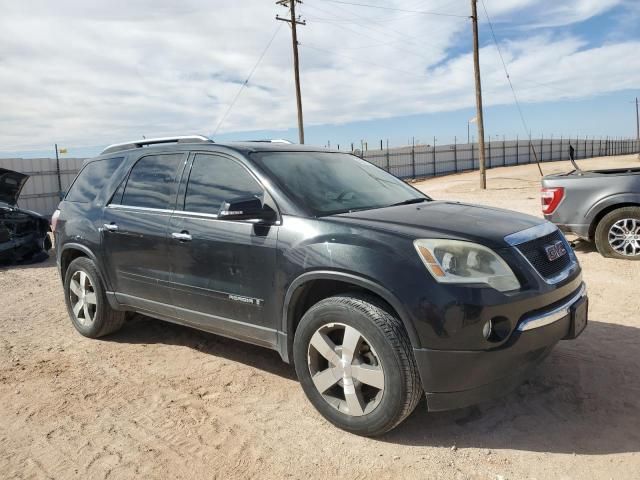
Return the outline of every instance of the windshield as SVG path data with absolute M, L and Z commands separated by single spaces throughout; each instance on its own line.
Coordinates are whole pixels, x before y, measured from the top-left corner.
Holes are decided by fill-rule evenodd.
M 321 216 L 360 210 L 379 208 L 401 203 L 428 200 L 424 195 L 397 178 L 361 159 L 349 154 L 322 152 L 260 152 L 252 155 L 253 159 L 274 178 L 282 189 L 291 196 L 293 200 L 304 205 L 317 216 Z

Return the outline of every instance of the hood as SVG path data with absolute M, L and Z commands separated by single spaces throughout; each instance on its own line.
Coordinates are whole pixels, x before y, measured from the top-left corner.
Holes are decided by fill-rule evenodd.
M 331 218 L 342 223 L 353 223 L 366 227 L 401 233 L 416 238 L 447 238 L 471 241 L 495 248 L 506 247 L 505 236 L 542 224 L 545 220 L 517 212 L 495 208 L 456 202 L 432 201 L 419 204 L 398 206 L 336 215 Z
M 1 168 L 0 169 L 0 201 L 9 205 L 15 206 L 21 191 L 29 176 L 25 174 Z

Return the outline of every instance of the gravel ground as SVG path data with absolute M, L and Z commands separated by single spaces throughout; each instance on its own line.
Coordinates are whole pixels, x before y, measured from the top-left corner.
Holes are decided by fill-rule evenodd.
M 366 439 L 344 433 L 325 422 L 304 397 L 291 367 L 281 362 L 275 352 L 143 317 L 134 318 L 121 332 L 102 340 L 87 340 L 76 333 L 68 319 L 53 259 L 37 265 L 0 268 L 0 478 L 259 478 L 432 478 L 455 479 L 638 478 L 640 470 L 640 327 L 638 289 L 640 264 L 601 258 L 588 243 L 577 246 L 591 298 L 590 326 L 575 342 L 562 342 L 525 385 L 500 400 L 457 411 L 427 415 L 424 402 L 403 425 L 380 439 Z M 489 170 L 487 191 L 479 191 L 477 171 L 416 183 L 419 188 L 439 199 L 453 199 L 504 207 L 539 215 L 539 179 L 535 165 Z M 580 161 L 584 168 L 639 164 L 635 156 Z M 568 163 L 543 164 L 545 173 L 570 170 Z

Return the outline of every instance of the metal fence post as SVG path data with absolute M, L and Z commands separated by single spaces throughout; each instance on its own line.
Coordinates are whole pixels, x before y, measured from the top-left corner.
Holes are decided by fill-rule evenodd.
M 471 168 L 472 166 L 471 170 L 474 170 L 475 168 L 474 150 L 474 145 L 475 144 L 471 143 Z
M 587 138 L 589 137 L 585 136 L 584 147 L 584 153 L 586 159 L 587 157 Z
M 516 165 L 519 165 L 519 138 L 517 134 L 516 139 Z
M 528 162 L 530 165 L 531 161 L 531 152 L 532 144 L 531 135 L 529 135 L 528 150 Z
M 543 134 L 541 134 L 540 145 L 540 161 L 543 162 L 544 160 L 544 153 L 543 138 Z
M 492 167 L 491 146 L 491 139 L 490 141 L 491 136 L 489 136 L 489 140 L 487 143 L 488 151 L 487 164 L 487 168 L 491 168 Z
M 58 196 L 59 200 L 62 200 L 62 189 L 61 174 L 59 156 L 57 142 L 55 145 L 56 164 L 56 168 L 58 187 Z
M 387 138 L 386 147 L 386 162 L 387 172 L 391 173 L 390 172 L 390 162 L 389 147 L 389 143 Z
M 502 151 L 503 149 L 503 166 L 506 166 L 506 157 L 505 142 L 505 138 L 503 134 Z
M 412 178 L 414 179 L 416 178 L 415 159 L 415 145 L 412 145 L 411 155 L 412 169 Z
M 437 176 L 436 175 L 436 138 L 434 135 L 433 140 L 433 177 Z
M 457 151 L 457 138 L 458 137 L 454 136 L 454 163 L 455 173 L 459 172 L 458 171 Z

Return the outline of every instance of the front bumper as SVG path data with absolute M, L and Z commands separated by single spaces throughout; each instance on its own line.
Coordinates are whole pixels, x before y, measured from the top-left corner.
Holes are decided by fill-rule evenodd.
M 547 356 L 559 340 L 567 338 L 572 327 L 571 307 L 587 299 L 585 286 L 581 283 L 580 288 L 567 297 L 543 310 L 524 316 L 518 324 L 507 342 L 494 349 L 479 351 L 462 351 L 419 349 L 413 349 L 427 399 L 427 408 L 432 411 L 449 410 L 469 406 L 504 394 L 518 386 L 524 380 L 534 367 Z

